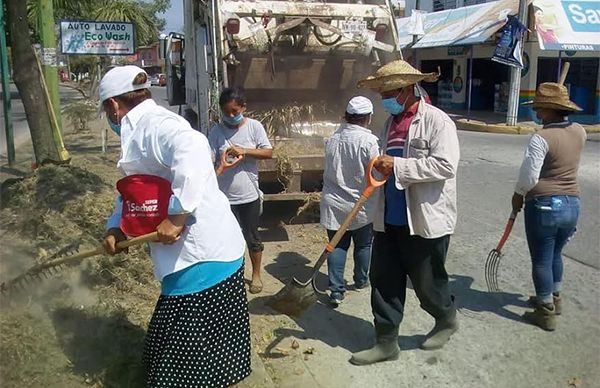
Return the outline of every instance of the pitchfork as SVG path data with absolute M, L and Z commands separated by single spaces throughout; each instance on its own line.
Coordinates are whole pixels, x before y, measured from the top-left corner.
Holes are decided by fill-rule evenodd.
M 508 238 L 512 230 L 517 214 L 513 211 L 510 216 L 507 223 L 502 236 L 496 248 L 490 251 L 485 264 L 485 276 L 487 287 L 490 292 L 499 292 L 500 290 L 498 286 L 498 271 L 502 256 L 502 249 Z

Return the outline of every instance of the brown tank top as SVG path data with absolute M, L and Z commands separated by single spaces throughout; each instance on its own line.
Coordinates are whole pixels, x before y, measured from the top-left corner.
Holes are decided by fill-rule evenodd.
M 576 123 L 562 123 L 560 124 L 551 124 L 537 133 L 548 143 L 548 150 L 540 174 L 539 180 L 536 186 L 528 192 L 527 197 L 528 199 L 541 196 L 562 195 L 579 196 L 579 187 L 577 181 L 578 170 L 582 151 L 584 147 L 586 139 L 586 133 L 584 128 L 580 125 Z

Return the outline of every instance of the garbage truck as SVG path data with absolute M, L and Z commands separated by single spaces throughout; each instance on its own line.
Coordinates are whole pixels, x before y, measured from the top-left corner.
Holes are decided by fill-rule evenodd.
M 165 60 L 167 79 L 167 95 L 170 105 L 180 105 L 180 110 L 196 129 L 206 134 L 220 117 L 218 98 L 223 87 L 242 86 L 245 90 L 250 110 L 260 116 L 260 112 L 276 112 L 281 116 L 289 112 L 296 121 L 283 118 L 271 121 L 267 128 L 269 135 L 285 141 L 294 133 L 322 145 L 323 138 L 334 130 L 348 99 L 355 94 L 357 81 L 370 74 L 383 64 L 401 57 L 398 40 L 395 18 L 403 15 L 404 1 L 388 0 L 293 1 L 183 0 L 184 18 L 184 33 L 170 33 L 166 41 Z M 283 180 L 278 175 L 282 171 L 281 160 L 262 161 L 259 168 L 261 189 L 265 192 L 265 200 L 304 198 L 306 192 L 320 190 L 318 181 L 323 169 L 323 154 L 307 153 L 292 156 L 287 167 L 291 176 Z M 304 117 L 302 112 L 310 112 L 310 119 Z M 262 115 L 273 119 L 275 113 Z

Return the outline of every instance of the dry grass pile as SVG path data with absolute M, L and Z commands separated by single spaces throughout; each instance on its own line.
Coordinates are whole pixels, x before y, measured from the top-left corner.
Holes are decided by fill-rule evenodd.
M 307 122 L 311 123 L 320 117 L 329 113 L 325 103 L 315 104 L 304 104 L 292 103 L 287 105 L 278 106 L 267 109 L 261 109 L 249 111 L 247 115 L 259 121 L 264 125 L 269 137 L 280 136 L 290 137 L 293 133 L 296 124 L 300 122 Z
M 25 293 L 0 298 L 0 357 L 3 363 L 0 373 L 1 386 L 12 387 L 142 386 L 140 363 L 144 331 L 158 293 L 158 284 L 153 278 L 151 262 L 143 247 L 135 247 L 127 254 L 90 258 L 82 264 L 63 271 L 54 278 L 33 283 Z M 1 281 L 18 275 L 35 263 L 43 261 L 60 248 L 75 243 L 81 243 L 81 249 L 85 250 L 99 243 L 105 230 L 105 223 L 114 206 L 114 160 L 103 160 L 92 155 L 71 166 L 44 166 L 26 178 L 8 180 L 2 183 L 0 218 L 0 242 L 3 246 L 0 269 Z M 77 166 L 89 164 L 90 157 L 94 160 L 92 168 L 82 168 Z

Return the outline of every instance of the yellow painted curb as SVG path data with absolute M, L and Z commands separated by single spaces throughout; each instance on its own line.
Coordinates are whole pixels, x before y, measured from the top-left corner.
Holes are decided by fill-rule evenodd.
M 499 124 L 488 124 L 484 122 L 473 120 L 459 119 L 455 120 L 458 130 L 464 130 L 469 131 L 490 133 L 509 134 L 530 134 L 535 132 L 535 128 L 524 126 L 510 126 Z

